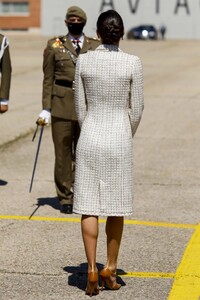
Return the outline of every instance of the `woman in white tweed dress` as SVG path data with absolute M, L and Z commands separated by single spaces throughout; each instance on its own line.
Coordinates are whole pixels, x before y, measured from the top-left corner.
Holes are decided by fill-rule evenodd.
M 102 44 L 95 50 L 79 56 L 77 63 L 75 81 L 75 102 L 77 115 L 81 130 L 76 152 L 76 168 L 74 192 L 74 201 L 73 212 L 82 215 L 81 227 L 88 263 L 88 283 L 86 291 L 90 295 L 98 293 L 97 282 L 96 251 L 98 232 L 98 216 L 107 216 L 106 230 L 107 238 L 107 262 L 100 274 L 102 281 L 102 285 L 106 284 L 110 289 L 117 289 L 121 286 L 116 283 L 117 260 L 123 228 L 123 217 L 132 214 L 133 210 L 133 138 L 141 118 L 143 109 L 143 77 L 141 61 L 138 57 L 122 52 L 119 48 L 119 41 L 123 36 L 124 32 L 123 21 L 116 11 L 110 10 L 100 15 L 97 22 L 97 32 Z

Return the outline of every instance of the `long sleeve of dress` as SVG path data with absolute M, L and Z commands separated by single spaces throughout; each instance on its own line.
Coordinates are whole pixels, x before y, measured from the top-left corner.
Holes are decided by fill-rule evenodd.
M 87 112 L 87 108 L 86 97 L 83 82 L 83 80 L 81 76 L 81 55 L 80 55 L 77 61 L 75 75 L 75 108 L 77 116 L 78 121 L 80 126 L 81 127 L 84 120 L 86 116 Z
M 134 61 L 133 70 L 132 80 L 131 85 L 131 89 L 129 107 L 129 115 L 131 124 L 132 132 L 133 137 L 141 120 L 143 109 L 144 109 L 144 105 L 143 84 L 143 71 L 142 64 L 139 58 L 140 57 L 135 57 Z

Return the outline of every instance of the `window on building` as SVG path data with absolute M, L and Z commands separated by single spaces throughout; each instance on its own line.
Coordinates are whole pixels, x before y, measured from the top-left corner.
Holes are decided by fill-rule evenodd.
M 15 2 L 9 1 L 11 2 L 3 1 L 1 2 L 0 3 L 0 13 L 3 14 L 25 14 L 29 13 L 29 2 Z

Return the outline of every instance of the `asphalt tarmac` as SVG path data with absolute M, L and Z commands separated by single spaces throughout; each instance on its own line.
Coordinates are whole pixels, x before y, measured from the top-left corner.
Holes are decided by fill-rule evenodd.
M 119 280 L 123 287 L 117 291 L 103 291 L 93 299 L 153 300 L 199 300 L 200 294 L 200 213 L 199 199 L 200 195 L 200 160 L 199 156 L 200 140 L 200 125 L 199 121 L 200 103 L 200 57 L 199 53 L 200 41 L 167 40 L 163 41 L 131 41 L 123 40 L 120 46 L 122 50 L 140 56 L 143 63 L 144 73 L 145 109 L 141 123 L 134 139 L 135 184 L 134 215 L 130 218 L 126 218 L 118 265 Z M 33 133 L 36 127 L 35 122 L 41 110 L 42 86 L 42 55 L 48 38 L 33 34 L 7 33 L 10 41 L 13 72 L 9 112 L 0 116 L 0 300 L 33 300 L 90 299 L 84 294 L 87 278 L 87 267 L 80 229 L 80 215 L 61 215 L 56 197 L 53 177 L 54 155 L 50 126 L 45 126 L 32 190 L 29 194 L 30 183 L 40 130 L 37 134 L 36 139 L 32 142 Z M 97 261 L 100 270 L 106 259 L 105 219 L 100 219 L 100 230 L 97 253 Z

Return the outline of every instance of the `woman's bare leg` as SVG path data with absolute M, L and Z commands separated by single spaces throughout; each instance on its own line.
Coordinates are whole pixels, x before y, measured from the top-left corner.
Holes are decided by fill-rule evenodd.
M 97 271 L 96 262 L 96 253 L 98 234 L 99 231 L 98 226 L 98 217 L 96 216 L 91 216 L 83 215 L 81 221 L 81 223 L 82 235 L 85 248 L 85 251 L 88 263 L 88 272 Z
M 112 272 L 116 272 L 117 266 L 117 262 L 120 246 L 123 230 L 124 218 L 122 217 L 108 217 L 107 220 L 106 224 L 107 244 L 107 262 L 105 267 L 109 268 Z

